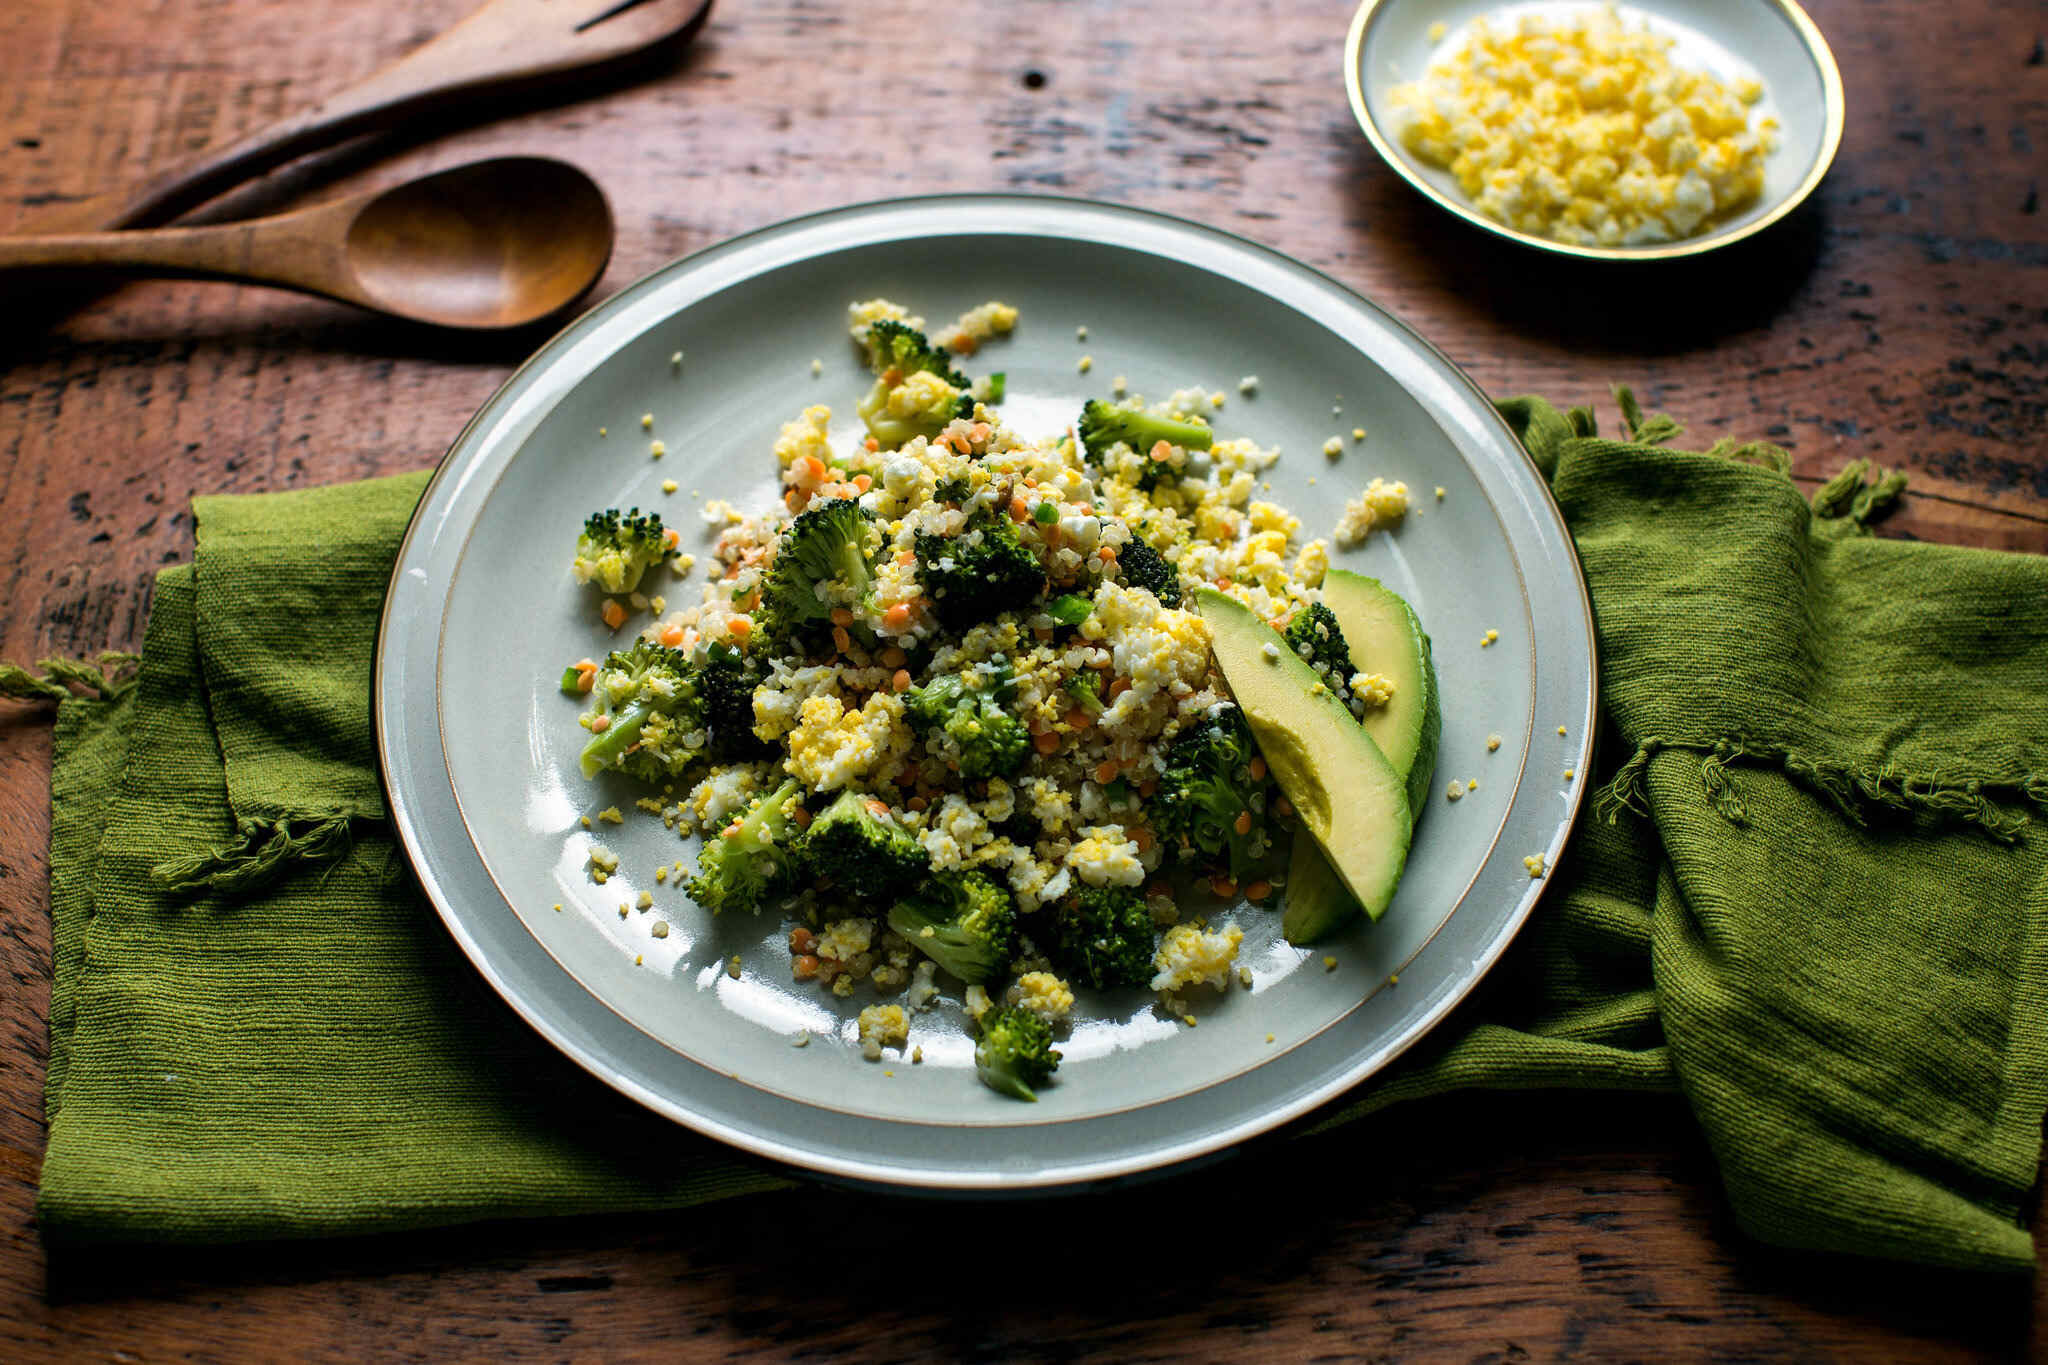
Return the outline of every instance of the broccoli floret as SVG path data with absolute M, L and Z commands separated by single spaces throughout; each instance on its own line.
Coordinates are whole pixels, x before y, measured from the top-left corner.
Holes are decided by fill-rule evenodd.
M 869 392 L 856 406 L 871 435 L 884 447 L 897 448 L 918 436 L 933 437 L 955 417 L 972 417 L 974 409 L 969 380 L 952 367 L 944 352 L 932 346 L 924 334 L 897 321 L 881 320 L 870 325 L 866 338 L 870 363 L 879 378 Z
M 1146 985 L 1152 975 L 1157 932 L 1142 893 L 1134 887 L 1083 887 L 1076 897 L 1061 906 L 1055 920 L 1055 956 L 1069 975 L 1084 980 L 1095 989 Z
M 698 680 L 713 757 L 728 760 L 760 759 L 775 752 L 775 746 L 756 737 L 753 695 L 766 675 L 759 663 L 732 646 L 721 642 L 711 645 L 699 670 Z
M 1103 466 L 1112 447 L 1122 443 L 1147 460 L 1139 481 L 1140 487 L 1150 489 L 1168 469 L 1172 461 L 1150 459 L 1153 449 L 1161 443 L 1186 450 L 1209 450 L 1214 438 L 1210 427 L 1198 422 L 1184 422 L 1152 414 L 1135 405 L 1116 405 L 1092 398 L 1084 404 L 1076 429 L 1090 463 Z
M 1017 1007 L 995 1006 L 982 1015 L 980 1022 L 981 1036 L 975 1048 L 977 1075 L 984 1084 L 1004 1095 L 1027 1101 L 1036 1101 L 1035 1087 L 1043 1084 L 1055 1072 L 1063 1054 L 1052 1047 L 1052 1027 L 1037 1015 Z
M 726 909 L 759 910 L 770 896 L 790 885 L 796 866 L 794 847 L 799 832 L 790 813 L 802 795 L 801 785 L 792 778 L 772 792 L 757 798 L 737 821 L 707 839 L 699 857 L 697 871 L 685 888 L 692 900 L 716 913 Z
M 581 752 L 581 770 L 587 779 L 609 768 L 650 783 L 674 776 L 703 754 L 704 705 L 695 668 L 684 653 L 642 639 L 623 651 L 612 651 L 598 670 L 592 690 L 594 708 L 583 719 L 592 736 Z
M 1285 643 L 1329 681 L 1341 696 L 1349 694 L 1345 684 L 1353 672 L 1349 651 L 1334 613 L 1322 603 L 1313 603 L 1297 612 L 1284 633 Z
M 981 671 L 944 675 L 902 694 L 908 718 L 921 735 L 938 726 L 964 778 L 971 781 L 1011 775 L 1024 763 L 1031 741 L 1024 723 L 1009 711 L 1007 703 L 1015 691 L 1010 666 L 1002 662 L 992 673 Z
M 1250 768 L 1258 756 L 1247 722 L 1236 705 L 1219 707 L 1208 720 L 1178 736 L 1167 753 L 1166 770 L 1152 806 L 1156 830 L 1165 838 L 1177 841 L 1185 852 L 1210 859 L 1227 858 L 1230 877 L 1242 882 L 1272 841 L 1265 822 L 1266 801 L 1265 780 L 1252 778 Z
M 1098 400 L 1086 401 L 1076 428 L 1090 463 L 1107 467 L 1111 450 L 1122 444 L 1141 457 L 1137 487 L 1147 492 L 1169 477 L 1178 479 L 1185 469 L 1186 451 L 1211 449 L 1213 435 L 1209 427 L 1199 422 L 1181 421 L 1149 414 L 1135 403 L 1117 405 Z
M 635 590 L 648 569 L 669 559 L 675 552 L 676 536 L 665 529 L 658 513 L 641 514 L 636 506 L 622 515 L 613 508 L 590 515 L 578 540 L 572 570 L 578 583 L 596 583 L 607 593 L 626 593 Z
M 1100 715 L 1105 708 L 1099 694 L 1097 682 L 1092 674 L 1081 673 L 1069 678 L 1064 689 L 1091 718 Z
M 1016 932 L 1016 911 L 1010 892 L 982 872 L 972 870 L 936 875 L 894 904 L 887 915 L 890 927 L 945 970 L 969 984 L 981 983 L 1008 970 Z
M 1008 520 L 984 509 L 974 514 L 960 534 L 950 538 L 920 531 L 914 541 L 920 580 L 934 599 L 942 623 L 958 632 L 1007 610 L 1020 610 L 1044 592 L 1046 573 L 1035 555 L 1022 544 Z
M 952 388 L 964 390 L 971 387 L 969 380 L 952 367 L 947 353 L 932 345 L 924 333 L 897 320 L 882 319 L 869 324 L 866 337 L 870 368 L 878 375 L 885 376 L 893 369 L 905 377 L 914 373 L 932 373 Z
M 874 517 L 854 499 L 836 499 L 811 505 L 782 534 L 768 572 L 755 618 L 772 640 L 785 641 L 810 624 L 827 620 L 835 606 L 846 605 L 841 596 L 819 596 L 820 585 L 837 582 L 850 593 L 857 614 L 863 609 L 873 590 L 873 572 L 868 553 Z
M 1125 585 L 1150 591 L 1163 607 L 1176 608 L 1181 605 L 1182 589 L 1177 571 L 1155 548 L 1134 534 L 1118 553 L 1120 577 Z
M 886 899 L 929 870 L 930 858 L 911 831 L 896 822 L 885 804 L 874 798 L 847 789 L 811 823 L 802 840 L 800 853 L 812 873 L 833 878 L 840 889 L 868 899 Z

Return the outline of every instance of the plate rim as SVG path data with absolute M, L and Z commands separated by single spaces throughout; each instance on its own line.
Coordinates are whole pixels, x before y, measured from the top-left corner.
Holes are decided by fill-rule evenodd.
M 563 1055 L 606 1085 L 675 1122 L 748 1154 L 790 1165 L 803 1172 L 883 1188 L 963 1193 L 1070 1190 L 1181 1167 L 1222 1156 L 1346 1094 L 1384 1069 L 1439 1026 L 1491 971 L 1528 922 L 1585 810 L 1590 782 L 1573 783 L 1565 795 L 1566 811 L 1556 825 L 1545 874 L 1505 914 L 1482 958 L 1429 1007 L 1410 1035 L 1374 1052 L 1377 1064 L 1345 1067 L 1284 1102 L 1266 1105 L 1227 1127 L 1179 1143 L 1146 1145 L 1127 1155 L 1096 1159 L 1080 1174 L 985 1168 L 972 1172 L 911 1175 L 806 1149 L 779 1137 L 764 1137 L 650 1090 L 603 1055 L 588 1055 L 545 1010 L 534 1009 L 467 929 L 429 870 L 414 819 L 427 816 L 399 798 L 386 689 L 387 653 L 393 630 L 393 605 L 425 513 L 470 437 L 515 399 L 528 372 L 555 359 L 569 337 L 705 258 L 764 239 L 879 212 L 1008 204 L 1141 219 L 1169 232 L 1193 233 L 1297 273 L 1363 309 L 1439 365 L 1443 375 L 1473 401 L 1473 409 L 1517 455 L 1539 496 L 1535 501 L 1564 546 L 1586 661 L 1586 687 L 1572 691 L 1584 727 L 1584 761 L 1589 760 L 1597 729 L 1600 666 L 1597 633 L 1582 563 L 1549 483 L 1484 390 L 1448 355 L 1389 309 L 1319 268 L 1236 232 L 1155 210 L 1067 195 L 972 191 L 889 197 L 836 206 L 761 225 L 659 264 L 561 327 L 513 370 L 462 426 L 434 467 L 400 539 L 380 613 L 372 671 L 371 706 L 380 782 L 391 824 L 425 897 L 474 968 L 518 1017 Z M 505 905 L 539 952 L 586 999 L 643 1038 L 651 1037 L 568 970 L 509 904 Z M 1506 816 L 1459 901 L 1469 896 L 1498 848 Z M 652 1041 L 685 1067 L 739 1080 L 673 1050 L 656 1037 Z M 878 1117 L 871 1122 L 912 1132 L 935 1125 L 917 1119 Z M 499 885 L 459 812 L 465 838 L 494 888 Z M 1451 921 L 1449 913 L 1410 958 L 1419 957 Z M 1062 1122 L 1091 1123 L 1134 1111 L 1079 1116 Z M 833 1112 L 771 1091 L 775 1098 L 809 1111 Z M 1025 235 L 1045 234 L 1043 224 L 1016 229 Z M 1137 1108 L 1175 1104 L 1183 1096 Z
M 1825 36 L 1796 0 L 1761 0 L 1781 13 L 1792 26 L 1821 78 L 1825 116 L 1820 150 L 1806 177 L 1765 214 L 1737 228 L 1671 243 L 1633 247 L 1587 246 L 1539 236 L 1486 217 L 1471 206 L 1448 195 L 1415 170 L 1380 126 L 1365 97 L 1361 56 L 1365 35 L 1376 12 L 1401 0 L 1362 0 L 1349 26 L 1343 52 L 1346 97 L 1354 117 L 1375 152 L 1403 180 L 1437 206 L 1498 237 L 1550 253 L 1590 260 L 1640 262 L 1689 258 L 1744 241 L 1780 222 L 1808 200 L 1832 167 L 1844 135 L 1846 120 L 1845 90 L 1839 67 Z

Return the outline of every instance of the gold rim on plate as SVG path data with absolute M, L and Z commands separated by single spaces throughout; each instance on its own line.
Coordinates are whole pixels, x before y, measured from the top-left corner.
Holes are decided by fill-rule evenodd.
M 1783 15 L 1797 33 L 1822 83 L 1824 120 L 1820 146 L 1811 168 L 1801 182 L 1759 217 L 1734 228 L 1683 241 L 1644 247 L 1582 246 L 1528 233 L 1490 218 L 1429 182 L 1379 125 L 1365 97 L 1362 56 L 1365 35 L 1376 13 L 1394 0 L 1363 0 L 1352 20 L 1344 49 L 1346 95 L 1356 120 L 1380 158 L 1416 190 L 1443 209 L 1488 232 L 1537 249 L 1585 259 L 1636 261 L 1672 259 L 1697 255 L 1747 239 L 1781 221 L 1808 198 L 1828 172 L 1840 146 L 1845 126 L 1845 98 L 1839 68 L 1823 34 L 1795 0 L 1764 0 Z

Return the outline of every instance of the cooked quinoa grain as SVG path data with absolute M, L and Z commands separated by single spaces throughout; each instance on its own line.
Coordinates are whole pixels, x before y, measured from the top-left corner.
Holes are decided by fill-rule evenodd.
M 630 733 L 602 764 L 649 785 L 633 806 L 675 837 L 704 843 L 696 861 L 657 865 L 654 884 L 678 888 L 702 911 L 780 917 L 790 985 L 848 1005 L 864 1057 L 906 1047 L 911 1013 L 993 1029 L 1022 1016 L 1063 1031 L 1096 977 L 1078 972 L 1061 927 L 1081 903 L 1125 906 L 1117 931 L 1135 936 L 1115 970 L 1157 992 L 1164 1016 L 1195 1026 L 1183 997 L 1200 986 L 1255 999 L 1240 926 L 1185 919 L 1184 896 L 1250 899 L 1254 916 L 1278 912 L 1294 818 L 1249 738 L 1232 774 L 1239 805 L 1222 830 L 1231 854 L 1165 822 L 1176 751 L 1245 725 L 1212 658 L 1207 627 L 1184 594 L 1211 585 L 1281 629 L 1320 599 L 1333 542 L 1304 536 L 1301 518 L 1269 499 L 1277 450 L 1222 428 L 1228 394 L 1194 383 L 1149 400 L 1116 376 L 1114 422 L 1031 439 L 1008 426 L 980 353 L 1020 325 L 1015 308 L 991 300 L 925 337 L 923 320 L 887 299 L 852 303 L 848 334 L 875 381 L 849 414 L 819 402 L 792 413 L 763 452 L 779 495 L 763 508 L 699 497 L 701 521 L 669 534 L 663 581 L 624 585 L 641 616 L 584 690 L 582 723 L 594 748 L 605 733 Z M 942 903 L 923 921 L 901 915 L 910 897 L 963 887 L 998 902 L 1011 928 L 996 962 L 944 954 L 959 932 Z M 1338 545 L 1400 523 L 1407 486 L 1375 478 L 1343 514 Z M 1362 717 L 1396 696 L 1388 675 L 1327 667 L 1323 684 Z M 740 686 L 712 708 L 714 669 L 731 669 Z M 661 664 L 640 675 L 619 661 L 638 649 Z M 617 859 L 592 851 L 593 880 L 612 874 Z M 675 917 L 665 908 L 648 933 L 665 939 Z M 828 853 L 848 836 L 852 857 Z

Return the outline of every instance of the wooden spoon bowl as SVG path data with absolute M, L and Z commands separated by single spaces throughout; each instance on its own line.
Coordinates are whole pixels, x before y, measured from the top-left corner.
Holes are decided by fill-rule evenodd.
M 505 329 L 536 321 L 567 307 L 596 283 L 608 262 L 614 238 L 613 216 L 601 190 L 583 171 L 560 161 L 518 156 L 468 164 L 388 188 L 285 215 L 214 226 L 0 239 L 0 270 L 91 269 L 268 284 L 319 294 L 432 325 L 465 329 Z
M 397 186 L 365 202 L 348 225 L 342 251 L 367 306 L 452 327 L 484 329 L 513 327 L 552 314 L 576 300 L 595 283 L 608 263 L 614 236 L 613 218 L 601 190 L 588 176 L 567 163 L 537 158 L 514 158 L 472 164 Z

